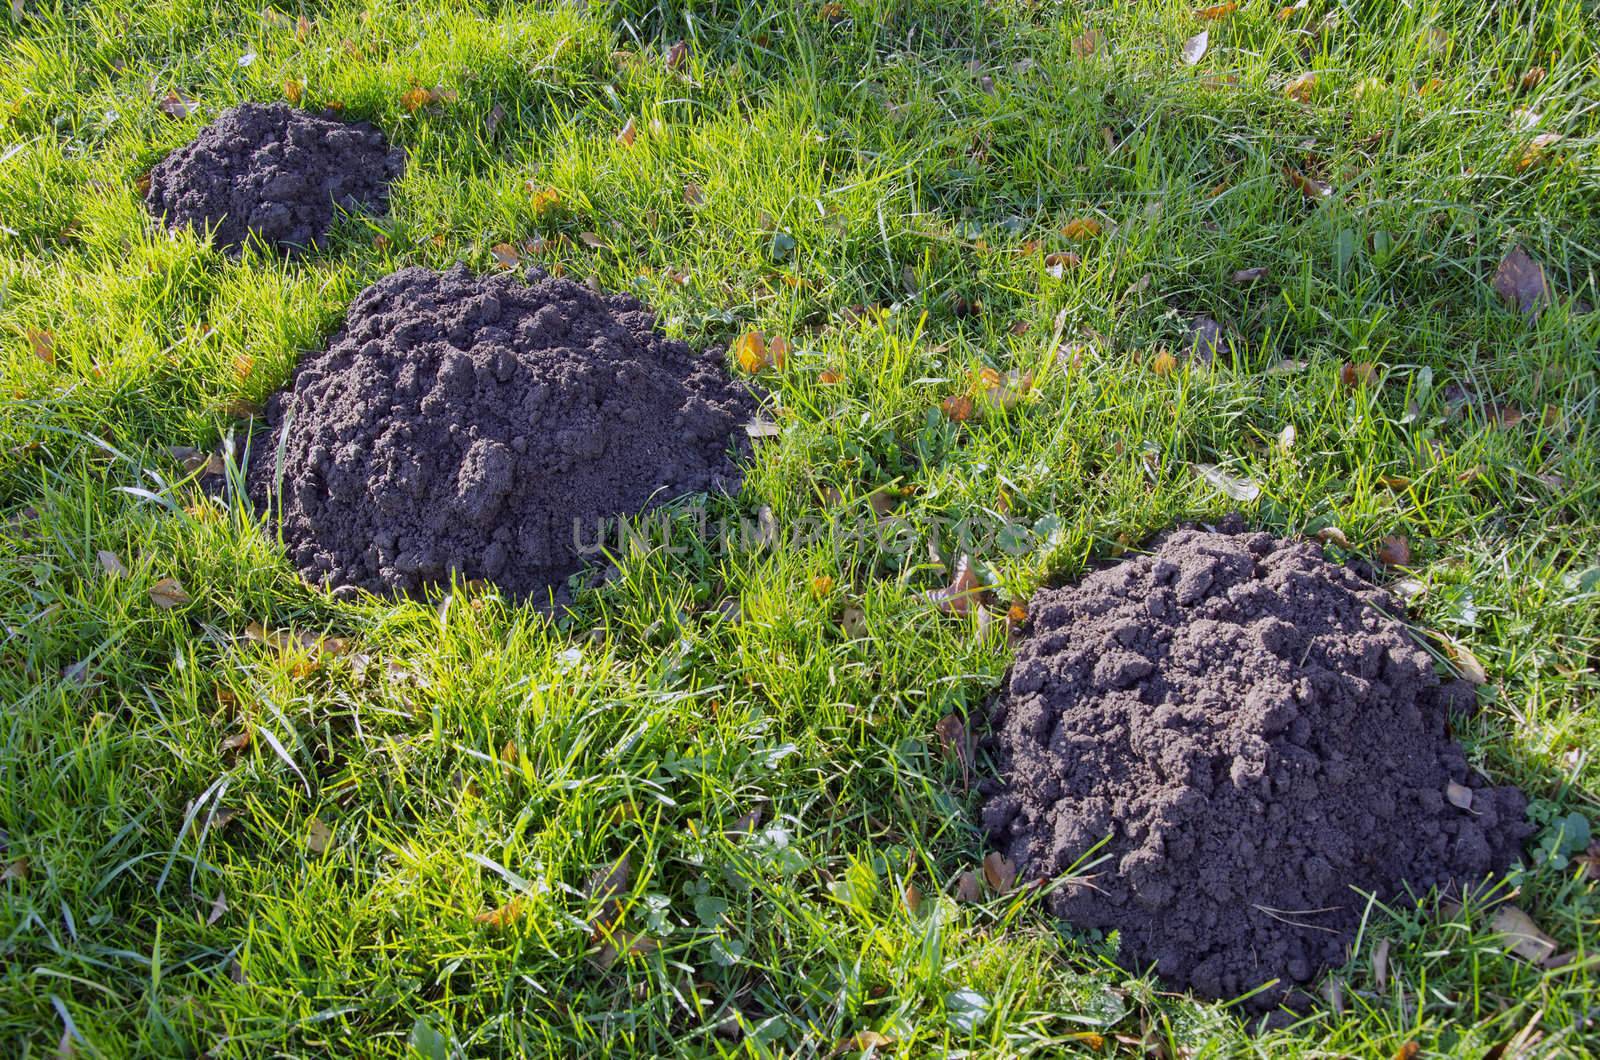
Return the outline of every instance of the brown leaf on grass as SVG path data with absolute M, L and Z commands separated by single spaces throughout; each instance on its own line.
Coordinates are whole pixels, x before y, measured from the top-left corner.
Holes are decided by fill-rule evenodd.
M 1196 17 L 1202 20 L 1214 21 L 1223 19 L 1235 12 L 1240 4 L 1231 1 L 1198 8 L 1194 13 Z
M 1193 464 L 1194 470 L 1209 483 L 1230 498 L 1241 503 L 1249 503 L 1259 498 L 1261 491 L 1260 484 L 1247 477 L 1233 475 L 1212 464 Z
M 697 206 L 704 203 L 704 189 L 697 183 L 689 182 L 683 186 L 683 198 L 686 205 Z
M 1090 29 L 1072 40 L 1072 49 L 1074 56 L 1081 59 L 1086 58 L 1094 54 L 1102 48 L 1104 41 L 1104 33 L 1097 29 Z
M 430 90 L 419 86 L 414 86 L 402 94 L 400 100 L 402 106 L 410 113 L 414 113 L 433 101 L 433 95 Z
M 248 747 L 251 741 L 251 732 L 248 728 L 228 737 L 221 741 L 220 750 L 226 753 L 238 752 Z
M 229 905 L 224 891 L 219 891 L 213 901 L 210 911 L 207 916 L 206 921 L 207 926 L 214 925 L 229 911 Z
M 517 247 L 508 243 L 501 243 L 491 247 L 491 254 L 498 265 L 504 268 L 515 268 L 521 264 L 521 255 Z
M 865 1052 L 869 1050 L 886 1050 L 894 1045 L 895 1040 L 877 1031 L 868 1030 L 858 1032 L 836 1043 L 830 1054 L 831 1058 L 854 1052 Z
M 1310 0 L 1296 0 L 1293 4 L 1280 8 L 1276 14 L 1276 19 L 1281 22 L 1286 22 L 1293 18 L 1294 15 L 1307 8 Z
M 190 597 L 177 578 L 162 578 L 150 586 L 148 593 L 150 599 L 159 609 L 168 610 L 190 601 Z
M 1453 781 L 1449 781 L 1446 786 L 1445 797 L 1448 802 L 1459 809 L 1470 811 L 1473 801 L 1473 793 L 1471 788 Z
M 659 946 L 655 939 L 641 932 L 616 932 L 613 938 L 607 939 L 589 959 L 601 971 L 608 971 L 623 954 L 642 955 L 653 951 Z
M 598 233 L 591 231 L 585 231 L 578 234 L 578 240 L 591 249 L 600 249 L 607 246 L 606 242 Z
M 813 597 L 820 599 L 830 594 L 835 584 L 834 579 L 831 575 L 824 574 L 811 578 L 810 589 Z
M 1332 187 L 1324 182 L 1311 177 L 1292 167 L 1285 166 L 1283 170 L 1286 180 L 1306 198 L 1315 201 L 1326 199 L 1332 195 Z
M 294 35 L 297 42 L 303 43 L 309 36 L 312 30 L 312 23 L 306 16 L 302 15 L 297 18 L 295 25 L 295 31 Z
M 1408 540 L 1402 535 L 1392 535 L 1382 538 L 1377 554 L 1379 561 L 1387 566 L 1403 566 L 1410 563 L 1412 555 Z
M 1546 79 L 1547 71 L 1543 66 L 1534 66 L 1525 72 L 1518 81 L 1519 89 L 1524 92 L 1528 92 L 1538 87 Z
M 974 407 L 973 399 L 968 395 L 952 395 L 943 399 L 940 404 L 941 412 L 949 419 L 955 422 L 964 422 L 971 417 Z
M 1519 245 L 1513 247 L 1502 260 L 1493 279 L 1493 288 L 1503 301 L 1514 307 L 1526 317 L 1533 319 L 1552 301 L 1552 295 L 1543 266 Z
M 1347 362 L 1340 367 L 1340 381 L 1346 387 L 1352 389 L 1366 388 L 1374 385 L 1377 378 L 1377 366 L 1371 362 L 1361 362 L 1357 363 Z
M 914 916 L 920 912 L 923 899 L 922 893 L 914 880 L 908 879 L 905 884 L 902 893 L 902 900 L 907 911 Z
M 736 361 L 743 370 L 751 374 L 756 374 L 774 365 L 767 339 L 763 333 L 758 331 L 748 331 L 735 340 L 734 351 Z
M 0 882 L 15 880 L 23 880 L 29 877 L 31 870 L 31 863 L 29 858 L 23 857 L 14 860 L 5 865 L 4 869 L 0 871 Z
M 1177 360 L 1170 351 L 1162 348 L 1150 362 L 1151 371 L 1158 376 L 1164 376 L 1171 375 L 1177 368 Z
M 974 749 L 971 735 L 962 719 L 956 714 L 952 713 L 942 717 L 935 727 L 935 734 L 939 741 L 942 753 L 946 759 L 953 758 L 960 764 L 963 776 L 963 789 L 969 787 L 971 771 L 974 761 Z
M 1234 271 L 1230 277 L 1230 281 L 1237 286 L 1249 286 L 1269 276 L 1269 268 L 1265 266 L 1259 266 Z
M 854 640 L 864 637 L 867 632 L 867 627 L 864 610 L 856 605 L 844 609 L 841 619 L 841 627 L 846 635 Z
M 762 810 L 758 807 L 747 812 L 739 818 L 725 830 L 724 834 L 729 837 L 747 836 L 754 833 L 762 818 Z
M 527 902 L 520 896 L 515 896 L 499 907 L 477 914 L 474 918 L 475 923 L 484 925 L 497 930 L 503 930 L 511 926 L 523 916 L 527 908 Z
M 173 89 L 161 97 L 157 103 L 157 109 L 162 113 L 175 119 L 184 119 L 193 114 L 198 108 L 198 102 Z
M 1492 922 L 1493 930 L 1502 935 L 1514 955 L 1535 964 L 1543 964 L 1555 956 L 1558 946 L 1553 938 L 1541 930 L 1528 914 L 1514 905 L 1504 904 L 1496 909 Z
M 56 360 L 55 351 L 55 337 L 52 330 L 30 327 L 26 329 L 26 338 L 32 351 L 36 358 L 48 365 L 54 365 Z
M 595 918 L 590 921 L 591 939 L 597 941 L 614 927 L 622 912 L 621 894 L 630 886 L 632 874 L 631 856 L 625 854 L 615 862 L 591 875 L 586 891 L 589 899 L 601 903 Z
M 1062 279 L 1068 270 L 1075 270 L 1081 263 L 1081 259 L 1078 254 L 1071 252 L 1052 252 L 1044 257 L 1043 261 L 1047 274 L 1056 279 Z
M 963 555 L 958 559 L 954 577 L 949 585 L 927 593 L 927 598 L 946 614 L 965 615 L 978 605 L 978 596 L 983 590 L 977 575 L 972 569 L 968 555 Z
M 1555 133 L 1542 133 L 1533 137 L 1524 147 L 1515 160 L 1515 171 L 1522 173 L 1543 161 L 1551 148 L 1565 139 L 1563 135 Z
M 1016 867 L 1013 860 L 996 851 L 990 851 L 985 857 L 982 864 L 984 878 L 990 889 L 1000 894 L 1007 894 L 1014 888 L 1016 880 Z
M 1103 230 L 1103 225 L 1098 219 L 1090 217 L 1069 220 L 1063 227 L 1061 231 L 1063 236 L 1071 240 L 1080 242 L 1092 239 L 1100 235 Z
M 954 894 L 955 900 L 961 903 L 972 904 L 982 901 L 982 892 L 980 883 L 977 873 L 968 870 L 960 873 L 956 879 Z
M 979 372 L 978 385 L 979 391 L 991 405 L 1001 409 L 1010 409 L 1022 400 L 1030 391 L 1034 381 L 1034 372 L 1014 370 L 1002 374 L 991 368 L 984 368 Z
M 1317 74 L 1313 72 L 1306 72 L 1292 79 L 1285 87 L 1284 92 L 1287 97 L 1303 104 L 1309 103 L 1316 90 L 1318 79 Z
M 484 124 L 486 136 L 492 139 L 495 135 L 498 128 L 506 116 L 506 111 L 502 104 L 496 102 L 485 117 Z
M 634 118 L 630 116 L 617 134 L 616 141 L 626 146 L 632 146 L 635 142 L 637 135 L 637 126 Z
M 1407 1040 L 1394 1054 L 1393 1060 L 1418 1060 L 1421 1054 L 1421 1046 L 1416 1040 Z
M 530 192 L 530 207 L 535 218 L 540 218 L 558 207 L 561 202 L 561 196 L 559 190 L 551 186 L 545 186 L 535 187 L 531 181 L 528 185 Z
M 1185 65 L 1193 66 L 1199 63 L 1205 55 L 1209 46 L 1209 31 L 1203 31 L 1187 39 L 1182 46 L 1180 53 L 1181 60 Z
M 328 849 L 333 837 L 333 829 L 319 818 L 313 817 L 309 823 L 306 839 L 307 849 L 314 854 L 322 854 Z
M 686 40 L 680 39 L 669 47 L 664 56 L 664 64 L 666 71 L 675 72 L 683 66 L 689 55 L 689 47 Z
M 1582 868 L 1585 876 L 1589 880 L 1600 880 L 1600 839 L 1589 845 L 1585 851 L 1574 859 Z
M 1466 647 L 1453 639 L 1445 639 L 1445 646 L 1451 661 L 1462 678 L 1475 685 L 1486 685 L 1488 680 L 1487 672 L 1481 661 Z
M 1329 526 L 1318 530 L 1313 536 L 1320 542 L 1325 544 L 1332 543 L 1348 551 L 1352 547 L 1342 529 L 1337 526 Z
M 1390 941 L 1382 938 L 1374 947 L 1372 957 L 1373 974 L 1377 986 L 1380 991 L 1386 989 L 1388 970 L 1388 957 L 1390 949 Z
M 285 98 L 291 105 L 298 106 L 304 97 L 304 83 L 294 79 L 285 79 L 282 84 L 282 91 Z
M 99 550 L 96 555 L 100 565 L 107 576 L 114 578 L 126 576 L 128 572 L 126 567 L 115 553 L 105 550 Z

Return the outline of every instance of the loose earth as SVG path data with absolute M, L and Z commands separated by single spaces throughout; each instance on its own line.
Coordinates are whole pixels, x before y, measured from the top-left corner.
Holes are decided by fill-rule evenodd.
M 1394 620 L 1395 604 L 1348 569 L 1325 562 L 1317 546 L 1229 528 L 1222 532 L 1180 529 L 1153 551 L 1034 598 L 1029 628 L 995 709 L 989 740 L 999 775 L 983 784 L 982 822 L 992 842 L 1018 865 L 1019 878 L 1050 879 L 1073 873 L 1049 898 L 1053 912 L 1076 927 L 1119 932 L 1121 962 L 1212 998 L 1233 998 L 1277 980 L 1247 1003 L 1256 1011 L 1304 998 L 1295 990 L 1346 959 L 1370 893 L 1385 902 L 1410 891 L 1467 886 L 1507 868 L 1529 832 L 1521 792 L 1491 785 L 1471 769 L 1447 730 L 1451 713 L 1475 708 L 1475 691 L 1465 682 L 1440 683 L 1430 658 Z
M 173 228 L 188 227 L 202 234 L 211 229 L 216 246 L 235 252 L 250 236 L 291 255 L 318 244 L 326 235 L 338 210 L 381 214 L 387 210 L 390 184 L 403 173 L 405 152 L 389 146 L 383 134 L 368 122 L 351 123 L 318 117 L 282 104 L 243 104 L 224 111 L 190 143 L 174 151 L 151 171 L 146 203 L 151 213 Z
M 566 599 L 564 581 L 584 564 L 604 522 L 699 491 L 734 491 L 741 477 L 734 455 L 757 403 L 750 391 L 727 376 L 721 351 L 696 352 L 656 331 L 654 315 L 629 295 L 599 296 L 583 285 L 532 271 L 527 283 L 506 274 L 480 278 L 459 265 L 442 274 L 414 267 L 386 276 L 353 300 L 345 326 L 324 350 L 303 358 L 289 387 L 272 398 L 250 454 L 251 497 L 276 518 L 294 565 L 307 580 L 335 589 L 407 594 L 456 577 L 491 580 L 516 598 Z

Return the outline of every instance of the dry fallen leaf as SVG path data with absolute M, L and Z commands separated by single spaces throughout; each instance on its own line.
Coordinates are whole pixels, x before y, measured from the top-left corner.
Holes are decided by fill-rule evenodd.
M 1052 252 L 1044 257 L 1043 261 L 1047 274 L 1056 279 L 1062 279 L 1069 270 L 1076 269 L 1081 263 L 1081 258 L 1074 252 Z
M 1237 10 L 1240 5 L 1236 2 L 1225 2 L 1199 8 L 1194 12 L 1196 17 L 1202 20 L 1209 20 L 1213 21 L 1223 19 Z
M 1346 362 L 1341 366 L 1340 377 L 1341 383 L 1348 388 L 1355 389 L 1373 386 L 1377 378 L 1377 366 L 1370 362 L 1362 362 L 1356 363 Z
M 1407 1040 L 1394 1054 L 1393 1060 L 1418 1060 L 1421 1054 L 1421 1046 L 1416 1040 Z
M 157 103 L 157 109 L 162 113 L 172 118 L 179 119 L 187 118 L 198 109 L 198 102 L 175 90 L 166 93 Z
M 1177 369 L 1177 361 L 1173 354 L 1162 348 L 1151 361 L 1151 369 L 1157 376 L 1166 376 L 1172 374 Z
M 433 93 L 429 90 L 419 86 L 415 86 L 402 94 L 400 101 L 402 106 L 409 112 L 414 113 L 433 101 Z
M 1403 566 L 1410 563 L 1412 554 L 1407 539 L 1402 535 L 1392 535 L 1382 538 L 1377 554 L 1379 561 L 1387 566 Z
M 616 141 L 626 146 L 634 145 L 637 135 L 637 129 L 635 119 L 630 116 L 616 137 Z
M 894 1039 L 876 1031 L 868 1030 L 858 1032 L 836 1043 L 830 1055 L 834 1057 L 853 1052 L 865 1052 L 869 1050 L 882 1050 L 892 1047 Z
M 1285 166 L 1283 171 L 1288 182 L 1306 198 L 1317 202 L 1332 195 L 1332 187 L 1324 182 L 1313 178 L 1292 167 Z
M 1255 283 L 1265 278 L 1269 273 L 1268 267 L 1260 266 L 1238 270 L 1231 274 L 1230 281 L 1236 286 L 1247 286 Z
M 126 576 L 128 572 L 126 567 L 115 553 L 100 549 L 97 553 L 97 558 L 103 570 L 107 576 L 114 578 Z
M 225 738 L 220 745 L 220 750 L 227 753 L 240 751 L 246 748 L 251 742 L 251 732 L 248 728 Z
M 314 854 L 322 854 L 328 849 L 333 837 L 333 830 L 319 818 L 313 817 L 309 823 L 306 841 L 307 849 Z
M 852 606 L 845 609 L 841 617 L 841 626 L 846 635 L 853 639 L 858 639 L 865 636 L 867 632 L 867 627 L 864 610 L 860 607 Z
M 28 879 L 31 869 L 31 864 L 29 858 L 23 857 L 9 862 L 0 873 L 0 882 Z
M 304 84 L 296 79 L 286 79 L 282 84 L 282 89 L 285 99 L 292 105 L 298 106 L 302 101 L 304 94 Z
M 1529 915 L 1514 905 L 1504 904 L 1496 909 L 1492 922 L 1493 929 L 1505 937 L 1505 941 L 1510 945 L 1511 952 L 1525 960 L 1538 964 L 1547 961 L 1555 954 L 1558 947 L 1556 941 L 1540 929 Z
M 1475 685 L 1485 685 L 1488 680 L 1486 669 L 1481 662 L 1468 648 L 1454 640 L 1447 640 L 1446 647 L 1451 660 L 1461 677 Z
M 591 249 L 600 249 L 607 246 L 604 238 L 597 233 L 592 231 L 583 231 L 578 234 L 578 240 Z
M 1192 468 L 1209 483 L 1231 499 L 1246 503 L 1256 500 L 1261 495 L 1261 488 L 1258 483 L 1247 477 L 1233 475 L 1214 465 L 1208 464 L 1194 464 Z
M 1380 991 L 1386 989 L 1388 969 L 1388 957 L 1391 945 L 1389 939 L 1381 939 L 1374 947 L 1372 958 L 1373 973 L 1376 984 Z
M 229 911 L 229 905 L 224 891 L 219 891 L 213 902 L 206 920 L 207 926 L 214 925 Z
M 963 872 L 957 877 L 954 895 L 956 901 L 969 904 L 981 902 L 982 894 L 979 878 L 975 872 L 968 870 Z
M 940 610 L 948 614 L 965 615 L 977 604 L 977 596 L 982 590 L 978 577 L 973 571 L 968 557 L 964 555 L 957 560 L 956 571 L 951 583 L 941 589 L 930 591 L 927 596 Z
M 1101 222 L 1094 218 L 1079 218 L 1068 221 L 1062 229 L 1062 235 L 1071 240 L 1078 241 L 1086 241 L 1100 235 L 1103 229 Z
M 163 578 L 151 585 L 148 591 L 149 598 L 159 609 L 168 610 L 190 601 L 190 597 L 176 578 Z
M 1209 44 L 1209 31 L 1203 31 L 1185 40 L 1180 53 L 1181 60 L 1185 64 L 1191 66 L 1198 64 L 1207 52 Z
M 26 331 L 26 338 L 35 356 L 47 365 L 54 365 L 56 360 L 55 351 L 55 337 L 52 330 L 29 327 Z
M 962 719 L 957 715 L 952 713 L 942 717 L 935 727 L 935 734 L 939 741 L 942 753 L 947 758 L 955 758 L 962 769 L 964 789 L 968 784 L 974 759 L 973 743 L 971 735 Z
M 1446 786 L 1445 797 L 1450 804 L 1460 809 L 1470 811 L 1473 801 L 1473 793 L 1471 788 L 1453 781 L 1449 781 Z
M 914 916 L 920 912 L 922 904 L 922 894 L 919 888 L 913 880 L 907 879 L 902 892 L 902 898 L 907 912 Z
M 991 851 L 985 856 L 982 865 L 985 880 L 990 889 L 1000 894 L 1007 894 L 1014 888 L 1016 879 L 1016 867 L 1013 860 L 996 851 Z
M 1532 320 L 1553 300 L 1543 266 L 1519 245 L 1512 248 L 1499 264 L 1493 280 L 1493 288 L 1501 299 Z
M 1320 542 L 1325 544 L 1332 543 L 1346 550 L 1352 549 L 1350 543 L 1341 528 L 1337 526 L 1328 526 L 1317 531 L 1313 536 Z
M 680 39 L 669 47 L 664 56 L 664 66 L 670 72 L 674 72 L 681 68 L 688 58 L 689 48 L 686 40 Z
M 944 415 L 951 420 L 957 422 L 964 422 L 971 417 L 974 405 L 971 396 L 962 394 L 949 396 L 941 401 L 940 408 Z
M 1086 58 L 1096 53 L 1101 47 L 1104 41 L 1104 35 L 1100 30 L 1090 29 L 1072 40 L 1072 49 L 1074 56 L 1081 59 Z
M 1563 135 L 1555 133 L 1542 133 L 1533 137 L 1525 146 L 1516 159 L 1515 168 L 1518 173 L 1523 172 L 1544 160 L 1550 149 L 1565 139 Z
M 514 245 L 507 243 L 501 243 L 491 247 L 491 253 L 496 263 L 505 268 L 515 268 L 521 264 L 521 256 L 519 251 Z
M 810 589 L 813 596 L 819 598 L 827 596 L 832 590 L 834 586 L 834 580 L 832 576 L 824 574 L 813 578 L 810 583 Z
M 500 907 L 477 914 L 474 918 L 475 922 L 499 930 L 508 928 L 521 918 L 526 910 L 527 904 L 521 896 L 512 898 Z
M 1519 89 L 1524 92 L 1531 91 L 1539 86 L 1546 79 L 1547 71 L 1543 66 L 1534 66 L 1525 72 L 1519 80 Z
M 1284 92 L 1287 97 L 1301 103 L 1309 103 L 1317 87 L 1317 75 L 1313 72 L 1308 72 L 1300 75 L 1290 81 L 1285 87 Z

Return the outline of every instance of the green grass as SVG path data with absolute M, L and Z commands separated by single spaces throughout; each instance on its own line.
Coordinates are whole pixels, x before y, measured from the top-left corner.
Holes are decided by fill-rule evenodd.
M 1600 893 L 1575 862 L 1530 864 L 1516 900 L 1574 959 L 1553 970 L 1514 957 L 1485 912 L 1406 903 L 1373 912 L 1332 1005 L 1271 1033 L 1114 966 L 1112 941 L 1077 935 L 1023 895 L 957 903 L 954 881 L 985 853 L 960 772 L 934 734 L 946 714 L 975 719 L 1009 663 L 1004 622 L 940 616 L 923 594 L 949 581 L 958 543 L 889 548 L 839 531 L 780 545 L 625 549 L 618 577 L 554 622 L 485 593 L 424 602 L 337 602 L 304 586 L 246 512 L 207 503 L 168 447 L 213 448 L 332 331 L 357 290 L 403 264 L 494 266 L 491 247 L 543 236 L 566 271 L 649 300 L 672 332 L 708 344 L 753 328 L 793 337 L 798 351 L 767 383 L 782 435 L 760 447 L 741 495 L 712 504 L 719 518 L 862 521 L 883 489 L 908 527 L 1001 513 L 1036 530 L 1023 548 L 978 553 L 999 611 L 1170 524 L 1238 509 L 1190 467 L 1215 463 L 1262 486 L 1246 517 L 1284 534 L 1338 526 L 1358 553 L 1397 533 L 1410 540 L 1418 624 L 1445 631 L 1485 664 L 1487 709 L 1460 734 L 1475 764 L 1528 790 L 1543 821 L 1599 811 L 1600 317 L 1572 303 L 1600 304 L 1600 10 L 1590 0 L 1313 2 L 1285 22 L 1259 0 L 1214 23 L 1162 3 L 848 2 L 832 20 L 815 4 L 312 3 L 274 15 L 198 0 L 23 2 L 21 20 L 0 19 L 0 727 L 0 865 L 20 866 L 0 886 L 0 1047 L 9 1055 L 366 1055 L 822 1054 L 874 1030 L 904 1056 L 1089 1053 L 1137 1056 L 1326 1055 L 1580 1055 L 1600 1037 Z M 326 249 L 295 262 L 228 257 L 149 223 L 136 186 L 151 165 L 228 104 L 282 97 L 288 79 L 304 84 L 304 104 L 374 120 L 410 153 L 390 218 L 347 220 Z M 1561 299 L 1532 323 L 1499 304 L 1490 279 L 1514 242 L 1544 262 Z M 983 367 L 1039 373 L 1027 400 L 953 424 L 937 411 Z M 1225 322 L 1232 352 L 1161 375 L 1151 367 L 1199 312 Z M 607 904 L 591 883 L 626 857 L 620 938 L 651 940 L 609 963 L 588 930 Z M 258 644 L 249 624 L 350 639 L 344 655 Z M 1566 138 L 1524 171 L 1520 107 Z M 200 113 L 174 121 L 154 104 L 170 88 L 198 99 Z M 1333 185 L 1315 204 L 1287 183 L 1285 166 Z M 171 576 L 192 599 L 163 611 L 148 590 Z M 455 94 L 412 114 L 401 99 L 414 85 Z M 1073 246 L 1059 229 L 1091 216 L 1105 232 Z M 1053 278 L 1041 254 L 1072 248 L 1083 263 Z M 504 930 L 474 919 L 517 898 L 520 915 Z M 1204 27 L 1210 53 L 1192 69 L 1177 54 Z M 1309 104 L 1286 98 L 1285 83 L 1315 70 Z M 1345 386 L 1341 366 L 1371 362 L 1373 384 Z M 680 76 L 661 57 L 679 37 L 691 45 Z M 559 208 L 538 212 L 529 185 L 559 189 Z M 1245 288 L 1229 275 L 1261 265 L 1270 278 Z M 1103 34 L 1094 55 L 1074 53 L 1086 28 Z

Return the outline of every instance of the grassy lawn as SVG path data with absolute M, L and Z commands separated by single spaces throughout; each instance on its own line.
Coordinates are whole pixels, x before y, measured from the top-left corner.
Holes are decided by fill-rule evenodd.
M 1211 20 L 1174 3 L 504 3 L 330 0 L 269 10 L 200 0 L 17 0 L 0 34 L 0 1050 L 12 1056 L 789 1054 L 1218 1056 L 1581 1055 L 1600 1037 L 1600 868 L 1572 837 L 1600 814 L 1600 312 L 1600 8 L 1591 0 L 1245 2 Z M 1567 961 L 1527 961 L 1485 911 L 1423 897 L 1372 913 L 1323 1005 L 1269 1032 L 1114 965 L 1115 942 L 1051 921 L 1036 893 L 971 886 L 985 852 L 962 762 L 938 733 L 978 722 L 1009 661 L 1007 609 L 1169 526 L 1235 511 L 1275 533 L 1327 533 L 1329 557 L 1379 556 L 1460 665 L 1482 664 L 1484 710 L 1458 732 L 1471 760 L 1498 782 L 1523 785 L 1541 828 L 1514 897 Z M 703 346 L 756 330 L 792 341 L 786 364 L 760 373 L 778 436 L 760 441 L 741 495 L 709 501 L 709 518 L 768 529 L 727 543 L 697 541 L 687 511 L 661 536 L 616 549 L 617 575 L 556 620 L 477 588 L 425 601 L 338 601 L 303 584 L 245 506 L 209 500 L 174 446 L 214 452 L 336 327 L 357 291 L 402 265 L 502 267 L 499 253 L 639 294 L 674 333 Z M 374 121 L 410 154 L 389 217 L 344 220 L 326 248 L 290 263 L 251 251 L 238 261 L 152 224 L 138 191 L 145 172 L 225 106 L 286 98 Z M 1496 267 L 1518 245 L 1543 265 L 1551 296 L 1525 315 L 1495 293 Z M 930 602 L 966 550 L 992 594 L 984 615 L 947 616 Z M 1018 401 L 964 403 L 988 370 L 1034 374 Z M 1199 316 L 1221 323 L 1214 356 L 1190 337 Z M 964 543 L 952 523 L 1026 530 Z

